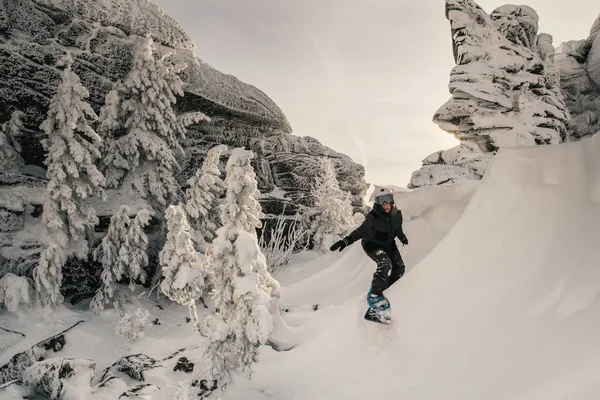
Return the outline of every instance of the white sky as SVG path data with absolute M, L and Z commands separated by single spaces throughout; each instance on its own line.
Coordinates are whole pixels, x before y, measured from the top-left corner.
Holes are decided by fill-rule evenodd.
M 444 0 L 151 0 L 182 25 L 197 44 L 196 55 L 214 67 L 262 90 L 278 104 L 288 118 L 296 135 L 314 137 L 335 150 L 346 154 L 366 167 L 366 176 L 369 183 L 407 186 L 411 173 L 421 167 L 421 160 L 435 151 L 451 147 L 458 143 L 452 136 L 439 129 L 431 120 L 434 113 L 450 96 L 447 89 L 449 73 L 453 65 L 449 24 L 444 15 Z M 600 6 L 593 0 L 532 0 L 522 3 L 533 7 L 540 15 L 540 31 L 553 34 L 555 46 L 564 41 L 587 38 L 590 29 L 600 10 Z M 488 12 L 505 3 L 489 0 L 481 0 L 477 3 Z

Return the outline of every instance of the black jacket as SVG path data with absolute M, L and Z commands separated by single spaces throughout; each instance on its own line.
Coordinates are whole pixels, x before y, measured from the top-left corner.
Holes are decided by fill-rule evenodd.
M 394 207 L 388 214 L 379 205 L 375 204 L 373 208 L 368 214 L 364 222 L 355 230 L 345 238 L 349 244 L 362 239 L 377 245 L 385 247 L 391 245 L 396 237 L 402 240 L 405 236 L 402 227 L 403 218 L 401 211 Z

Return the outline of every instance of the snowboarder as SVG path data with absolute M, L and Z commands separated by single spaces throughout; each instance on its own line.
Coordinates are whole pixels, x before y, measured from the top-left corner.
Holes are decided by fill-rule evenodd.
M 350 234 L 330 247 L 330 251 L 341 250 L 360 239 L 362 246 L 368 256 L 376 262 L 377 266 L 367 298 L 370 308 L 364 318 L 379 316 L 381 320 L 381 311 L 388 310 L 390 306 L 389 302 L 383 295 L 383 291 L 402 277 L 405 271 L 405 265 L 395 242 L 395 238 L 399 239 L 403 245 L 408 245 L 408 240 L 402 229 L 403 220 L 401 211 L 396 208 L 392 191 L 387 188 L 379 188 L 376 193 L 373 208 L 368 214 L 364 222 Z M 384 316 L 384 322 L 389 322 L 389 316 Z

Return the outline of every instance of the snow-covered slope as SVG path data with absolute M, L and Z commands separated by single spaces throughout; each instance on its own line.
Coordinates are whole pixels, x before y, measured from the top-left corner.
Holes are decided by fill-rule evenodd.
M 600 216 L 600 138 L 596 136 L 579 142 L 555 146 L 507 148 L 500 151 L 462 216 L 440 243 L 387 292 L 393 307 L 393 325 L 384 326 L 363 321 L 368 270 L 372 269 L 356 244 L 341 255 L 326 254 L 337 273 L 322 272 L 284 290 L 290 293 L 301 289 L 307 296 L 296 293 L 294 299 L 309 301 L 351 286 L 363 285 L 362 294 L 341 299 L 310 314 L 301 314 L 311 332 L 296 348 L 285 353 L 263 352 L 253 380 L 238 390 L 254 388 L 279 399 L 365 399 L 517 399 L 521 400 L 556 399 L 597 399 L 600 395 L 600 382 L 596 376 L 600 364 L 600 350 L 597 345 L 600 305 L 600 271 L 597 267 L 600 251 L 596 244 Z M 418 243 L 419 237 L 409 235 L 412 243 Z

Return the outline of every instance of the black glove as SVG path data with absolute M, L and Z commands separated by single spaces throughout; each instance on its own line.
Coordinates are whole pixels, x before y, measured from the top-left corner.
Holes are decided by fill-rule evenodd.
M 401 238 L 400 239 L 401 243 L 404 245 L 408 245 L 408 240 L 406 236 L 405 235 Z
M 338 249 L 339 249 L 340 252 L 347 246 L 350 244 L 348 238 L 343 238 L 345 239 L 340 240 L 335 243 L 330 247 L 330 251 L 334 251 Z

